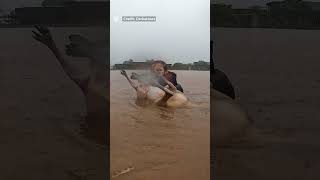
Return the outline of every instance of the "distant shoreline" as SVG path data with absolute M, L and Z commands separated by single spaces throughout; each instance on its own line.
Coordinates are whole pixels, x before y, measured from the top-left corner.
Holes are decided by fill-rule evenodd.
M 83 28 L 91 28 L 89 27 L 96 28 L 104 28 L 108 29 L 110 28 L 109 26 L 105 26 L 101 24 L 97 25 L 93 25 L 83 24 L 84 25 L 78 24 L 60 24 L 62 25 L 54 24 L 56 25 L 48 24 L 40 24 L 28 25 L 4 24 L 0 24 L 0 29 L 3 28 L 5 29 L 10 28 L 32 28 L 36 25 L 41 25 L 49 27 L 60 28 L 76 28 L 74 27 Z M 288 28 L 282 27 L 284 28 L 274 27 L 240 27 L 222 26 L 211 26 L 210 29 L 224 28 L 227 29 L 259 29 L 282 30 L 310 30 L 308 31 L 320 30 L 320 28 Z
M 25 25 L 9 24 L 0 24 L 0 28 L 32 28 L 36 25 L 41 25 L 49 27 L 62 27 L 60 28 L 65 27 L 65 28 L 72 27 L 77 27 L 81 28 L 90 27 L 94 27 L 109 28 L 109 26 L 100 25 L 96 25 L 80 24 L 59 24 L 61 25 L 55 24 L 33 24 Z
M 170 69 L 168 70 L 177 71 L 211 71 L 209 70 L 188 70 L 178 69 L 180 70 L 176 69 Z M 135 71 L 135 70 L 142 71 L 140 70 L 144 71 L 142 70 L 146 71 L 150 69 L 124 69 L 122 70 Z M 118 71 L 123 69 L 110 69 L 110 71 Z

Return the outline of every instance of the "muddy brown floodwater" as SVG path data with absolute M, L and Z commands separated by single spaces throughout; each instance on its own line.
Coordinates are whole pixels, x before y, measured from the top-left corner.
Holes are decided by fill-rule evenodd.
M 160 107 L 149 107 L 143 108 L 136 105 L 135 102 L 136 95 L 135 91 L 118 71 L 111 71 L 110 93 L 111 109 L 110 135 L 111 175 L 112 179 L 131 180 L 195 180 L 199 179 L 204 180 L 210 180 L 210 107 L 209 72 L 187 71 L 175 71 L 178 76 L 178 81 L 183 85 L 186 95 L 195 106 L 191 108 L 171 109 Z

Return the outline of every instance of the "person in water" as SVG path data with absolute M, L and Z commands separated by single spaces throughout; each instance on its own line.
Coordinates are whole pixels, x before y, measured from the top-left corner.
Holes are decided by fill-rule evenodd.
M 137 95 L 136 104 L 141 106 L 145 106 L 154 103 L 155 99 L 152 98 L 158 99 L 157 97 L 161 98 L 161 100 L 156 102 L 156 104 L 160 105 L 165 103 L 172 94 L 178 90 L 181 92 L 183 92 L 181 85 L 177 83 L 176 74 L 172 72 L 168 71 L 167 64 L 163 61 L 157 60 L 152 63 L 151 68 L 151 73 L 141 75 L 133 72 L 130 78 L 128 77 L 127 73 L 123 70 L 121 70 L 121 74 L 126 77 L 131 86 L 136 90 Z M 160 92 L 150 87 L 157 87 L 161 89 Z M 138 80 L 138 84 L 137 84 L 130 79 L 137 80 Z M 148 93 L 154 94 L 148 97 Z M 169 91 L 172 93 L 167 94 L 165 93 Z
M 158 75 L 158 81 L 157 81 L 161 86 L 165 86 L 168 85 L 170 90 L 175 91 L 177 90 L 183 93 L 183 89 L 181 85 L 177 82 L 177 75 L 173 72 L 169 71 L 168 68 L 167 64 L 163 61 L 159 60 L 157 60 L 153 62 L 151 66 L 151 70 L 154 74 Z

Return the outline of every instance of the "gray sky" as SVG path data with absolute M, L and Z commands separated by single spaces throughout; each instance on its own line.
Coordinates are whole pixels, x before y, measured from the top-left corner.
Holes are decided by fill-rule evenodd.
M 42 0 L 0 0 L 0 9 L 10 10 L 11 9 L 16 7 L 31 6 L 38 6 L 41 4 Z M 211 2 L 222 2 L 231 4 L 235 7 L 246 7 L 254 5 L 260 5 L 262 6 L 268 2 L 272 1 L 274 0 L 211 0 Z M 320 0 L 309 0 L 311 1 L 315 1 L 320 2 Z M 85 0 L 88 1 L 97 1 L 95 0 Z M 104 1 L 109 1 L 107 0 L 101 0 Z M 85 1 L 83 0 L 78 0 L 81 1 Z M 171 1 L 175 1 L 177 0 L 173 0 Z M 278 1 L 280 0 L 276 0 L 274 1 Z M 133 0 L 134 2 L 136 1 L 134 0 Z
M 210 0 L 124 0 L 111 0 L 111 47 L 110 51 L 111 55 L 111 64 L 120 63 L 131 58 L 136 61 L 143 61 L 147 59 L 162 59 L 169 63 L 181 62 L 185 63 L 189 63 L 200 60 L 209 61 L 210 51 L 210 23 L 209 18 L 210 10 L 209 6 Z M 130 22 L 114 21 L 113 16 L 119 17 L 124 16 L 157 16 L 157 22 Z
M 31 6 L 37 6 L 41 4 L 42 0 L 0 0 L 0 9 L 3 9 L 8 10 L 16 7 Z M 262 6 L 267 2 L 273 1 L 271 0 L 211 0 L 211 2 L 223 2 L 231 4 L 235 5 L 233 6 L 236 7 L 245 7 L 253 5 L 262 5 Z M 312 1 L 316 1 L 320 2 L 320 0 L 309 0 Z M 96 1 L 94 0 L 85 0 L 88 1 Z M 109 1 L 107 0 L 101 0 L 104 1 Z M 83 0 L 78 0 L 81 1 L 85 1 Z M 173 0 L 171 1 L 175 1 L 177 0 Z M 279 0 L 274 0 L 277 1 Z M 136 0 L 132 0 L 134 1 Z

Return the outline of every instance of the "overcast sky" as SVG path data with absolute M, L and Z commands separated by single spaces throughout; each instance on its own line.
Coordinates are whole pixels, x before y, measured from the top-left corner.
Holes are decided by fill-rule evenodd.
M 0 9 L 4 9 L 8 10 L 16 7 L 31 6 L 38 6 L 41 4 L 42 0 L 0 0 Z M 222 2 L 231 4 L 235 7 L 247 7 L 253 5 L 264 5 L 268 2 L 272 1 L 274 0 L 211 0 L 211 2 Z M 81 1 L 98 1 L 96 0 L 78 0 Z M 316 1 L 320 2 L 320 0 L 309 0 L 312 1 Z M 104 1 L 109 1 L 107 0 L 101 0 Z M 177 0 L 173 0 L 171 1 L 175 1 Z M 280 0 L 276 0 L 274 1 L 278 1 Z M 136 1 L 134 0 L 133 0 L 131 1 Z
M 42 0 L 0 0 L 0 9 L 4 9 L 7 10 L 17 7 L 30 6 L 38 6 L 41 4 Z M 269 2 L 274 0 L 211 0 L 211 2 L 222 2 L 231 4 L 235 7 L 246 7 L 254 5 L 260 5 L 262 6 Z M 309 0 L 312 1 L 316 1 L 320 2 L 320 0 Z M 85 0 L 88 1 L 98 1 L 96 0 Z M 104 1 L 109 1 L 107 0 L 101 0 Z M 85 1 L 83 0 L 78 0 L 81 1 Z M 175 1 L 177 0 L 173 0 L 171 1 Z M 278 1 L 280 0 L 276 0 L 274 1 Z M 131 1 L 136 1 L 134 0 L 133 0 Z
M 113 0 L 111 3 L 111 28 L 110 41 L 111 64 L 120 63 L 131 58 L 136 61 L 143 61 L 147 59 L 162 59 L 169 63 L 181 62 L 185 63 L 189 63 L 200 60 L 210 61 L 210 49 L 210 10 L 209 6 L 210 0 Z M 112 17 L 121 17 L 124 16 L 157 16 L 156 22 L 129 22 L 115 21 Z

